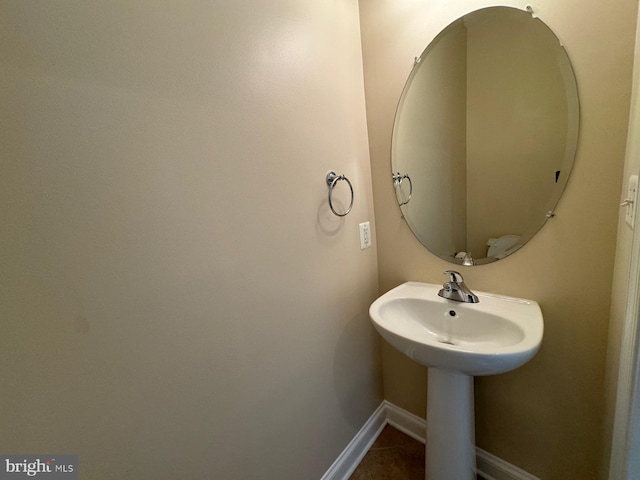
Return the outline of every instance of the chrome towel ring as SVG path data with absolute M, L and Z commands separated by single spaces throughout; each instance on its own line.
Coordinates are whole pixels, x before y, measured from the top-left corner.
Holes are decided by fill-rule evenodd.
M 333 171 L 329 171 L 326 176 L 326 182 L 328 186 L 328 202 L 331 210 L 336 216 L 343 217 L 347 215 L 351 210 L 353 206 L 354 198 L 354 191 L 351 183 L 348 178 L 343 175 L 338 175 Z M 346 181 L 350 189 L 351 193 L 351 199 L 348 209 L 343 213 L 338 213 L 335 209 L 332 203 L 332 196 L 333 190 L 336 185 L 340 180 Z
M 394 188 L 396 188 L 396 196 L 398 193 L 398 191 L 401 187 L 403 180 L 407 179 L 409 183 L 409 194 L 407 199 L 403 202 L 398 204 L 401 206 L 406 205 L 410 202 L 412 195 L 412 182 L 410 176 L 407 174 L 402 175 L 399 171 L 398 173 L 392 175 L 393 180 L 394 184 Z

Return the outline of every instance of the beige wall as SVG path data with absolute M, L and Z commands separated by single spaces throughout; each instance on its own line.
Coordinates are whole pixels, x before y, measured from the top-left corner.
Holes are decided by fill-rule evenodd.
M 615 3 L 543 0 L 533 5 L 538 15 L 559 35 L 575 68 L 581 103 L 581 131 L 575 167 L 555 217 L 519 253 L 492 264 L 462 270 L 472 289 L 531 298 L 540 302 L 545 319 L 545 336 L 540 352 L 530 363 L 513 373 L 476 379 L 476 421 L 478 446 L 544 479 L 597 479 L 601 462 L 605 359 L 616 233 L 631 80 L 631 69 L 637 1 L 623 0 Z M 437 31 L 469 10 L 488 5 L 488 1 L 435 0 L 431 2 L 372 0 L 360 3 L 369 133 L 378 240 L 380 287 L 381 293 L 407 280 L 440 283 L 449 264 L 428 253 L 415 239 L 399 215 L 388 176 L 391 129 L 396 103 L 416 53 L 421 51 Z M 398 354 L 389 345 L 383 345 L 384 398 L 419 415 L 425 415 L 425 369 Z M 505 4 L 524 8 L 526 3 L 510 1 Z
M 359 249 L 358 222 L 373 220 L 357 2 L 293 1 L 143 2 L 15 1 L 0 4 L 0 366 L 0 451 L 7 453 L 79 453 L 83 479 L 270 478 L 319 479 L 382 400 L 377 342 L 366 311 L 378 291 L 376 249 Z M 330 168 L 349 176 L 357 193 L 352 213 L 342 221 L 328 212 L 325 175 Z M 342 186 L 336 203 L 346 203 Z

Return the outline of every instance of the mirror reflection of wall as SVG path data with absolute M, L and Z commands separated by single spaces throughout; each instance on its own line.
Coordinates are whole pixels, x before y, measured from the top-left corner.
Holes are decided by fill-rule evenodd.
M 454 263 L 461 263 L 461 259 L 453 259 L 457 252 L 469 252 L 477 263 L 488 263 L 514 251 L 535 234 L 546 220 L 549 209 L 554 207 L 568 177 L 577 141 L 577 90 L 569 62 L 559 41 L 543 22 L 520 10 L 506 7 L 493 7 L 468 14 L 445 29 L 429 46 L 411 73 L 400 102 L 394 127 L 392 159 L 393 171 L 410 174 L 413 184 L 412 200 L 401 209 L 411 229 L 421 242 L 434 253 Z M 493 243 L 492 256 L 488 258 L 489 243 Z
M 411 201 L 406 205 L 405 216 L 415 234 L 426 244 L 438 251 L 452 251 L 466 242 L 466 174 L 465 170 L 466 144 L 466 54 L 466 28 L 456 28 L 439 40 L 438 47 L 433 49 L 422 61 L 420 73 L 413 78 L 412 86 L 403 100 L 402 121 L 397 124 L 394 133 L 394 158 L 402 159 L 402 172 L 409 171 L 412 181 L 419 188 L 414 188 Z
M 467 249 L 479 258 L 485 256 L 487 239 L 507 234 L 523 235 L 530 224 L 545 216 L 546 201 L 555 185 L 555 173 L 564 156 L 567 128 L 567 106 L 563 79 L 558 68 L 555 52 L 559 42 L 552 36 L 539 34 L 544 26 L 515 10 L 508 10 L 497 15 L 490 15 L 478 22 L 468 33 L 467 160 L 469 197 L 483 200 L 469 204 Z

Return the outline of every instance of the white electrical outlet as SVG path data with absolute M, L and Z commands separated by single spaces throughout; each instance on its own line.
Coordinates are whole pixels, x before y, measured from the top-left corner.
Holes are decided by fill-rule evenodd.
M 638 175 L 630 175 L 628 182 L 628 186 L 626 199 L 623 203 L 626 207 L 625 221 L 628 226 L 633 229 L 634 228 L 636 207 L 637 200 L 638 180 Z
M 370 222 L 359 223 L 360 235 L 360 248 L 365 249 L 371 247 L 371 239 Z

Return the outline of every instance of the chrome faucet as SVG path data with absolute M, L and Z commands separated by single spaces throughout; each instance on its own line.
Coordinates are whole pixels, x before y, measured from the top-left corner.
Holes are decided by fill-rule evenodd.
M 438 293 L 438 295 L 444 298 L 460 302 L 471 303 L 479 303 L 479 299 L 465 284 L 462 276 L 458 271 L 448 270 L 443 273 L 450 275 L 449 282 L 444 283 L 442 288 Z

